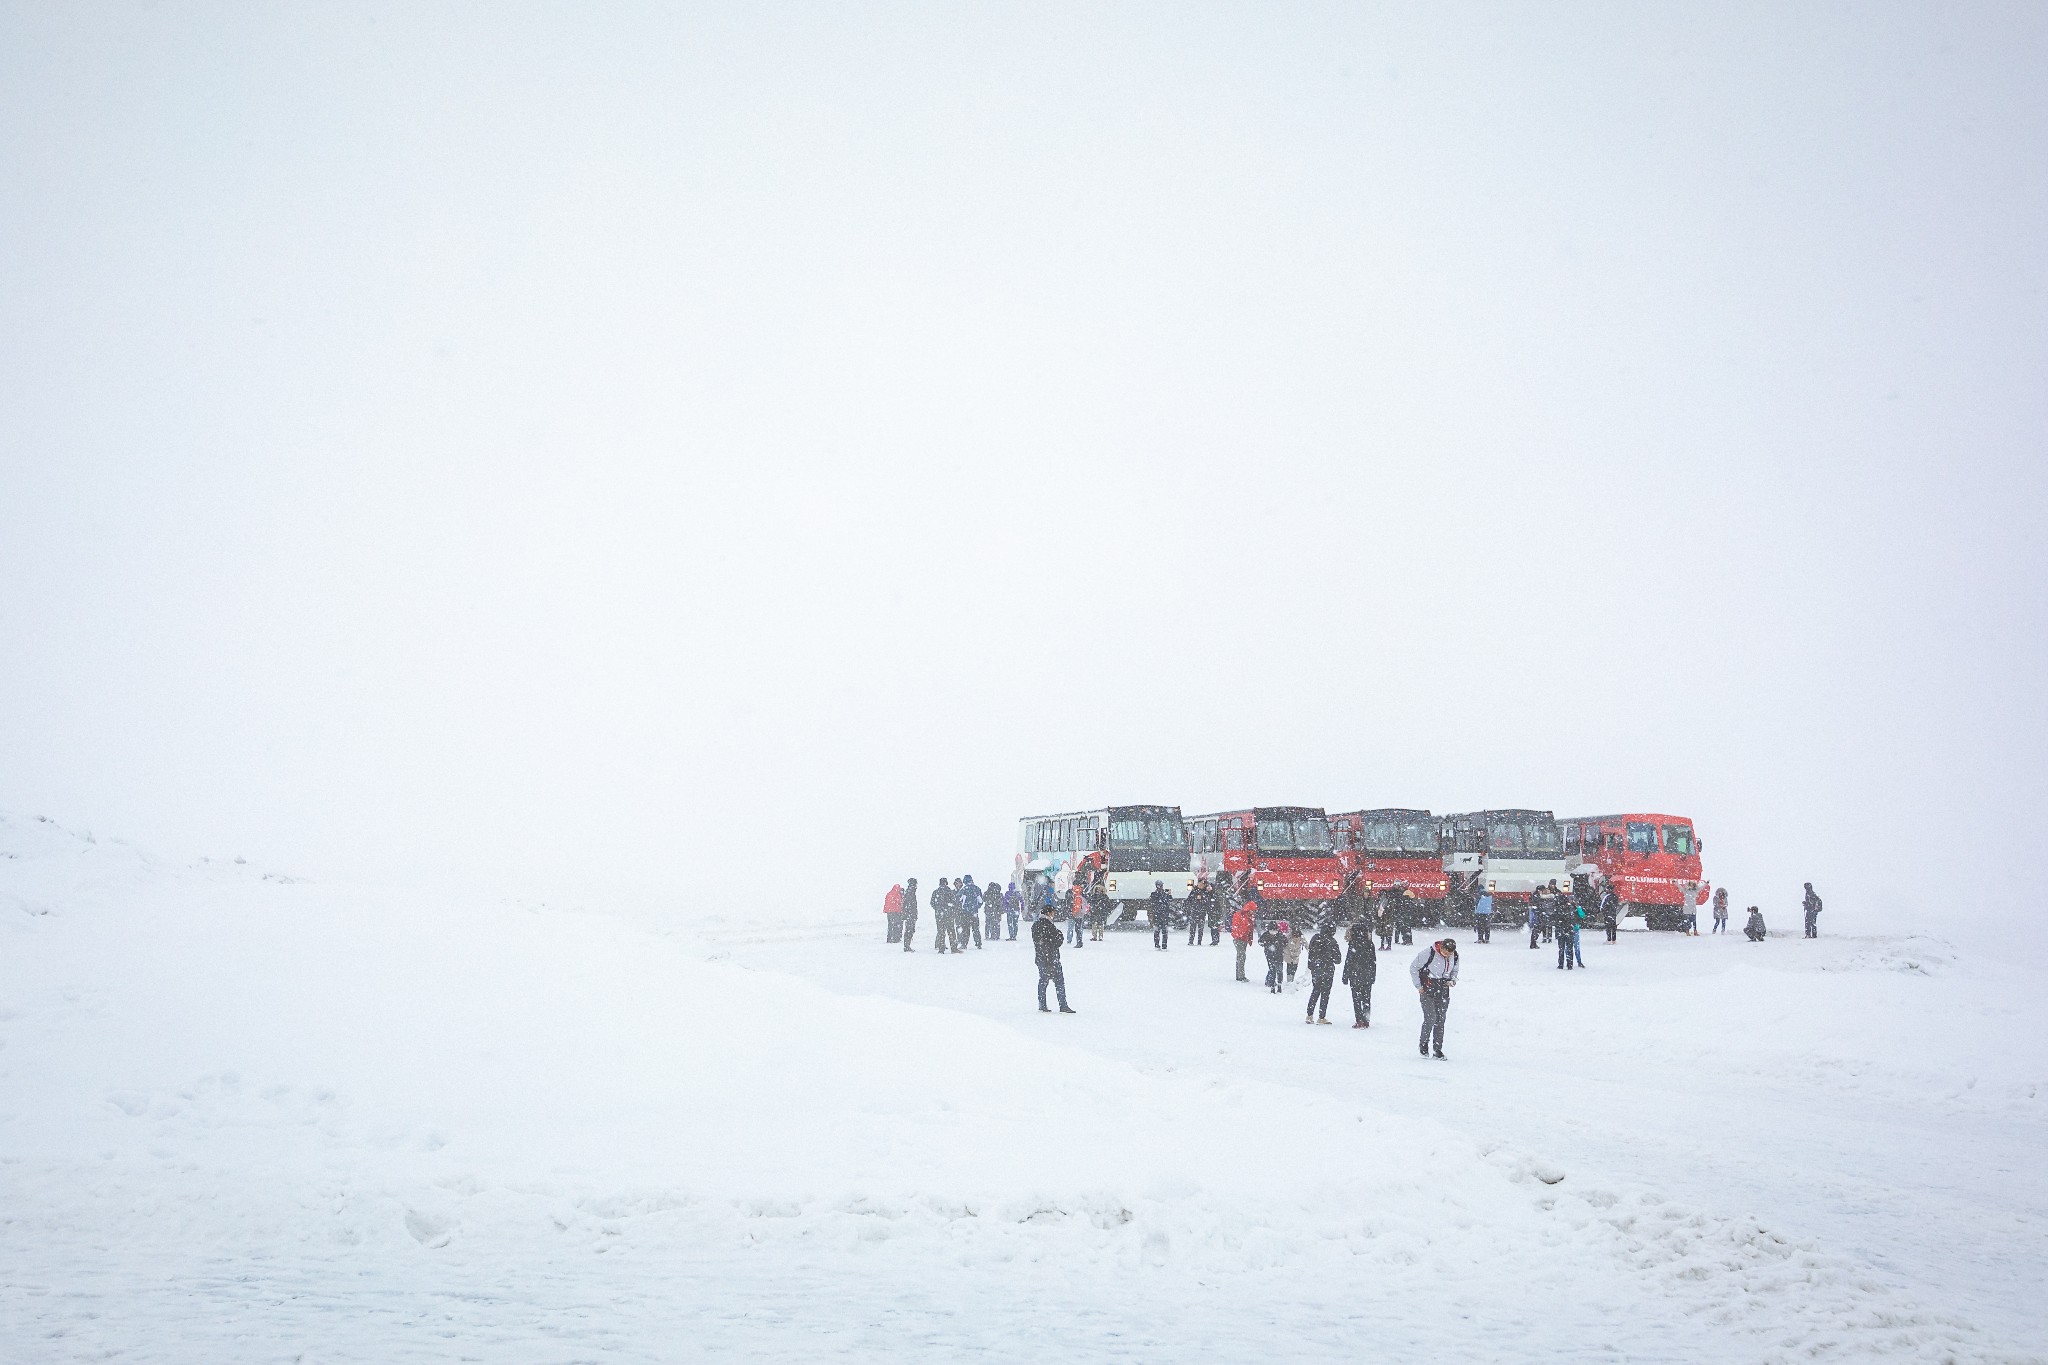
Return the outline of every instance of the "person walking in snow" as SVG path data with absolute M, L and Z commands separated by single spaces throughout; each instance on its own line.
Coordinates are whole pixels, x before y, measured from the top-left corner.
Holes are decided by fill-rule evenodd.
M 1106 882 L 1102 879 L 1094 879 L 1090 884 L 1086 893 L 1090 912 L 1091 940 L 1098 942 L 1103 941 L 1108 923 L 1115 908 L 1106 891 Z
M 913 939 L 919 914 L 917 878 L 911 877 L 905 880 L 901 901 L 902 922 L 901 927 L 901 941 L 905 952 L 914 952 Z
M 1529 949 L 1534 950 L 1538 948 L 1541 919 L 1540 901 L 1533 892 L 1528 902 L 1527 919 L 1529 934 Z
M 1001 902 L 1007 925 L 1007 941 L 1016 941 L 1024 899 L 1015 881 L 1010 881 L 1003 893 Z
M 1040 1012 L 1051 1012 L 1047 1006 L 1046 991 L 1048 984 L 1055 986 L 1060 1013 L 1076 1013 L 1069 1006 L 1064 984 L 1063 967 L 1061 958 L 1062 932 L 1049 908 L 1048 912 L 1040 915 L 1032 925 L 1031 936 L 1038 973 L 1038 1008 Z
M 1582 961 L 1577 961 L 1576 947 L 1577 939 L 1577 908 L 1560 901 L 1556 908 L 1553 935 L 1557 947 L 1558 969 L 1571 970 L 1575 964 L 1582 966 Z
M 1259 937 L 1258 941 L 1264 952 L 1267 964 L 1265 984 L 1270 993 L 1282 993 L 1282 967 L 1286 935 L 1289 927 L 1286 921 L 1278 921 L 1267 928 Z
M 1162 880 L 1155 880 L 1155 886 L 1149 897 L 1148 917 L 1153 933 L 1154 947 L 1163 952 L 1169 948 L 1170 921 L 1173 898 L 1165 888 Z
M 1245 970 L 1247 951 L 1254 938 L 1255 922 L 1251 909 L 1245 905 L 1239 905 L 1232 914 L 1230 930 L 1235 947 L 1235 981 L 1248 983 L 1248 977 Z
M 1327 1012 L 1334 980 L 1342 954 L 1332 924 L 1325 922 L 1308 942 L 1306 952 L 1311 988 L 1305 1021 L 1327 1025 Z
M 958 895 L 958 916 L 959 932 L 957 940 L 958 946 L 963 947 L 970 936 L 976 949 L 982 948 L 983 940 L 981 927 L 983 899 L 981 890 L 970 874 L 962 877 L 956 883 Z
M 1217 895 L 1206 874 L 1200 874 L 1187 897 L 1188 931 L 1187 945 L 1192 946 L 1200 943 L 1209 918 L 1217 911 Z
M 1483 944 L 1490 943 L 1492 912 L 1492 893 L 1481 889 L 1474 903 L 1473 915 L 1477 942 Z
M 1078 950 L 1085 946 L 1085 930 L 1088 914 L 1085 891 L 1081 885 L 1070 886 L 1067 896 L 1068 929 L 1070 934 L 1069 945 Z
M 1343 980 L 1350 990 L 1354 1014 L 1354 1028 L 1369 1028 L 1372 989 L 1376 978 L 1377 955 L 1373 941 L 1373 930 L 1369 923 L 1361 921 L 1353 924 L 1347 933 L 1348 952 L 1343 965 Z
M 1620 902 L 1611 884 L 1603 884 L 1600 893 L 1600 912 L 1606 933 L 1606 941 L 1611 944 L 1617 941 L 1618 922 L 1621 915 L 1621 907 Z M 1725 920 L 1725 900 L 1722 916 Z
M 1297 969 L 1304 948 L 1305 940 L 1303 929 L 1298 925 L 1286 929 L 1283 947 L 1285 970 L 1285 981 L 1291 991 L 1294 987 Z
M 903 889 L 900 883 L 892 886 L 885 895 L 883 906 L 886 924 L 886 943 L 899 943 L 902 935 L 902 905 Z
M 1375 898 L 1374 919 L 1376 923 L 1380 950 L 1392 950 L 1395 929 L 1392 910 L 1385 893 Z
M 1746 938 L 1753 942 L 1763 942 L 1767 935 L 1767 931 L 1764 919 L 1758 907 L 1753 905 L 1748 910 L 1748 918 L 1744 932 Z
M 1451 988 L 1457 983 L 1459 961 L 1455 939 L 1447 938 L 1425 947 L 1412 961 L 1409 974 L 1419 996 L 1423 1014 L 1420 1045 L 1422 1055 L 1444 1060 L 1443 1043 Z
M 1804 937 L 1811 939 L 1817 938 L 1817 918 L 1823 909 L 1822 900 L 1815 892 L 1811 883 L 1805 883 L 1803 904 L 1804 918 Z
M 1712 901 L 1712 934 L 1720 934 L 1726 931 L 1728 919 L 1728 894 L 1725 886 L 1714 890 Z

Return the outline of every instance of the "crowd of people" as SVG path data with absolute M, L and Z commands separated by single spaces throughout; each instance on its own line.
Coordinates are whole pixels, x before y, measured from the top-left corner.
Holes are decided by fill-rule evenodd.
M 1235 981 L 1248 983 L 1247 958 L 1255 943 L 1265 958 L 1264 988 L 1275 995 L 1293 988 L 1303 964 L 1310 987 L 1304 1023 L 1325 1026 L 1334 986 L 1340 979 L 1350 992 L 1354 1029 L 1369 1029 L 1378 952 L 1410 945 L 1424 911 L 1402 888 L 1371 892 L 1355 877 L 1312 927 L 1267 913 L 1249 872 L 1198 876 L 1184 903 L 1177 903 L 1162 881 L 1156 881 L 1146 909 L 1155 951 L 1169 950 L 1176 913 L 1185 913 L 1186 945 L 1219 946 L 1226 931 L 1234 946 Z M 1050 1013 L 1049 987 L 1061 1012 L 1070 1014 L 1061 951 L 1101 941 L 1116 907 L 1098 870 L 1062 868 L 1060 876 L 977 883 L 972 875 L 940 880 L 924 898 L 932 917 L 932 950 L 955 954 L 988 942 L 1015 941 L 1025 919 L 1038 970 L 1038 1009 Z M 1623 908 L 1611 885 L 1583 881 L 1567 892 L 1554 880 L 1532 892 L 1516 919 L 1526 918 L 1530 950 L 1554 944 L 1558 971 L 1582 970 L 1581 934 L 1589 927 L 1604 929 L 1607 943 L 1615 942 Z M 1421 1055 L 1441 1059 L 1451 990 L 1458 981 L 1459 951 L 1456 939 L 1447 937 L 1427 943 L 1409 964 L 1409 978 L 1422 1006 Z M 914 953 L 921 897 L 917 879 L 909 878 L 884 896 L 888 941 Z M 1494 896 L 1479 890 L 1469 905 L 1477 943 L 1491 943 L 1496 911 Z M 1821 898 L 1805 884 L 1805 937 L 1816 937 Z M 1727 932 L 1728 892 L 1720 887 L 1712 897 L 1713 934 Z M 1759 907 L 1750 906 L 1744 933 L 1753 942 L 1768 935 Z M 1697 935 L 1696 917 L 1688 905 L 1683 931 Z

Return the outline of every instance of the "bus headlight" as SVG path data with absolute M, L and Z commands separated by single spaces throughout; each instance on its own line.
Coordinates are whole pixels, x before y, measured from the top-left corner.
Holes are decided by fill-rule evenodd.
M 1487 889 L 1490 894 L 1494 892 L 1495 888 L 1495 882 L 1493 879 L 1489 879 L 1487 885 Z

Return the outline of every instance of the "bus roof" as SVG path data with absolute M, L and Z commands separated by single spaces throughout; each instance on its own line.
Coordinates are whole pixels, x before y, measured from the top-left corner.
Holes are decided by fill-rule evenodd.
M 1577 823 L 1610 824 L 1630 822 L 1671 823 L 1693 825 L 1692 818 L 1685 816 L 1654 813 L 1629 813 L 1623 814 L 1561 817 L 1559 823 L 1568 824 Z
M 1357 816 L 1363 819 L 1437 819 L 1430 810 L 1423 808 L 1374 808 L 1340 812 L 1333 812 L 1330 818 L 1335 819 Z
M 1304 806 L 1267 806 L 1206 813 L 1186 818 L 1191 819 L 1205 819 L 1250 816 L 1255 819 L 1268 818 L 1280 819 L 1327 818 L 1324 808 Z

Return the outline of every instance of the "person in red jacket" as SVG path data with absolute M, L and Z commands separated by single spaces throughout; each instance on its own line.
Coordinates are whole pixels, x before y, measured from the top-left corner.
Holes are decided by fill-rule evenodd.
M 1230 932 L 1235 945 L 1235 979 L 1240 982 L 1247 982 L 1248 978 L 1245 971 L 1246 955 L 1254 936 L 1255 922 L 1252 903 L 1248 902 L 1239 906 L 1232 916 L 1230 924 Z
M 883 907 L 886 921 L 887 935 L 886 941 L 890 943 L 899 943 L 902 937 L 902 906 L 903 888 L 899 883 L 891 887 L 885 896 Z

